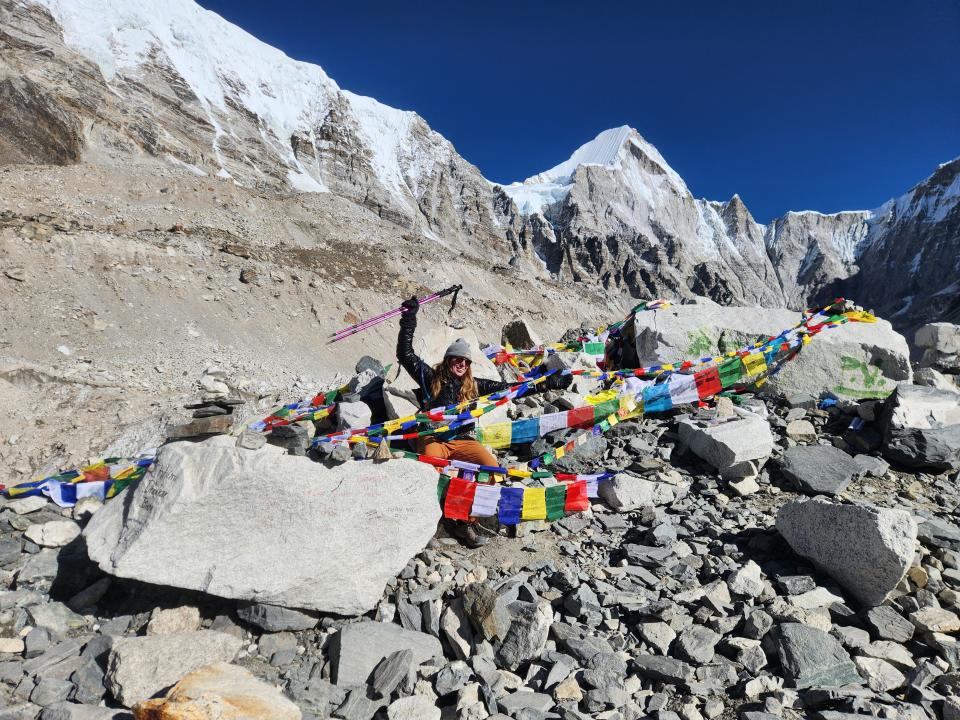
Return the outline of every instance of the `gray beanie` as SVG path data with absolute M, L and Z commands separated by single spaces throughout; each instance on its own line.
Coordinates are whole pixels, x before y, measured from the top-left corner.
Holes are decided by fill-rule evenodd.
M 472 359 L 470 347 L 467 341 L 463 338 L 458 338 L 447 348 L 444 355 L 444 359 L 451 357 L 457 357 L 464 358 L 472 362 Z

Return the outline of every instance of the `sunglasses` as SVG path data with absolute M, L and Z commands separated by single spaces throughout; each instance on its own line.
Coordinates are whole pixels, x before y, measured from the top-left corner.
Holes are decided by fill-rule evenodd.
M 471 360 L 465 358 L 459 357 L 451 357 L 449 360 L 450 365 L 457 365 L 462 363 L 468 366 L 472 365 L 471 364 Z

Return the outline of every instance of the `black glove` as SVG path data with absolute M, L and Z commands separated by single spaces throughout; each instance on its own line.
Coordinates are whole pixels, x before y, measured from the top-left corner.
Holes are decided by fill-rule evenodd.
M 413 296 L 409 299 L 404 301 L 400 306 L 406 310 L 404 314 L 408 315 L 415 314 L 418 312 L 420 304 L 416 296 Z
M 568 388 L 572 383 L 572 375 L 559 373 L 555 373 L 547 378 L 545 382 L 546 388 L 550 390 L 559 390 Z

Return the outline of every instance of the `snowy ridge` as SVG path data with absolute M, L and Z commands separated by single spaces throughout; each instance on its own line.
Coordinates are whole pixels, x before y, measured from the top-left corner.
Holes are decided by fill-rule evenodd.
M 327 191 L 318 167 L 306 167 L 295 155 L 289 141 L 295 132 L 315 140 L 313 129 L 321 125 L 336 97 L 347 98 L 362 139 L 372 153 L 371 161 L 377 176 L 399 201 L 410 208 L 408 179 L 415 185 L 424 168 L 447 157 L 453 149 L 437 134 L 433 145 L 439 156 L 422 157 L 411 138 L 411 128 L 417 114 L 388 107 L 371 98 L 343 92 L 320 66 L 295 60 L 190 0 L 170 0 L 160 3 L 149 0 L 32 0 L 46 7 L 63 30 L 65 43 L 95 63 L 109 82 L 119 75 L 135 76 L 142 66 L 163 62 L 184 80 L 199 101 L 218 137 L 234 134 L 230 127 L 231 109 L 229 100 L 251 111 L 259 118 L 261 138 L 287 164 L 287 179 L 294 188 L 303 191 Z M 223 163 L 215 140 L 213 154 Z M 225 168 L 217 174 L 230 177 Z

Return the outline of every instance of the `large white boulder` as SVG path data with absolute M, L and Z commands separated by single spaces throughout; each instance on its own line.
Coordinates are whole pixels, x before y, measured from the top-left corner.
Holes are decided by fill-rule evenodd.
M 108 574 L 158 584 L 202 591 L 222 597 L 350 615 L 365 613 L 377 604 L 385 586 L 432 537 L 441 514 L 436 495 L 437 472 L 426 464 L 396 459 L 385 463 L 351 462 L 331 469 L 269 445 L 257 451 L 238 449 L 229 437 L 215 437 L 200 443 L 176 443 L 163 447 L 145 479 L 96 513 L 84 532 L 90 557 Z
M 912 380 L 907 342 L 887 321 L 879 320 L 875 323 L 847 323 L 839 327 L 823 330 L 766 385 L 766 391 L 787 394 L 809 394 L 815 397 L 826 391 L 848 398 L 885 398 L 900 380 Z M 774 335 L 798 322 L 802 314 L 792 310 L 723 306 L 704 299 L 693 304 L 672 306 L 661 311 L 638 313 L 635 318 L 633 334 L 640 363 L 644 365 L 718 355 L 718 341 L 723 333 L 726 350 L 737 349 L 761 336 Z
M 792 501 L 780 508 L 776 520 L 776 528 L 795 552 L 807 558 L 830 575 L 865 606 L 878 606 L 904 577 L 913 560 L 918 529 L 911 514 L 903 510 L 883 509 L 869 505 L 833 503 L 818 497 L 808 500 Z

